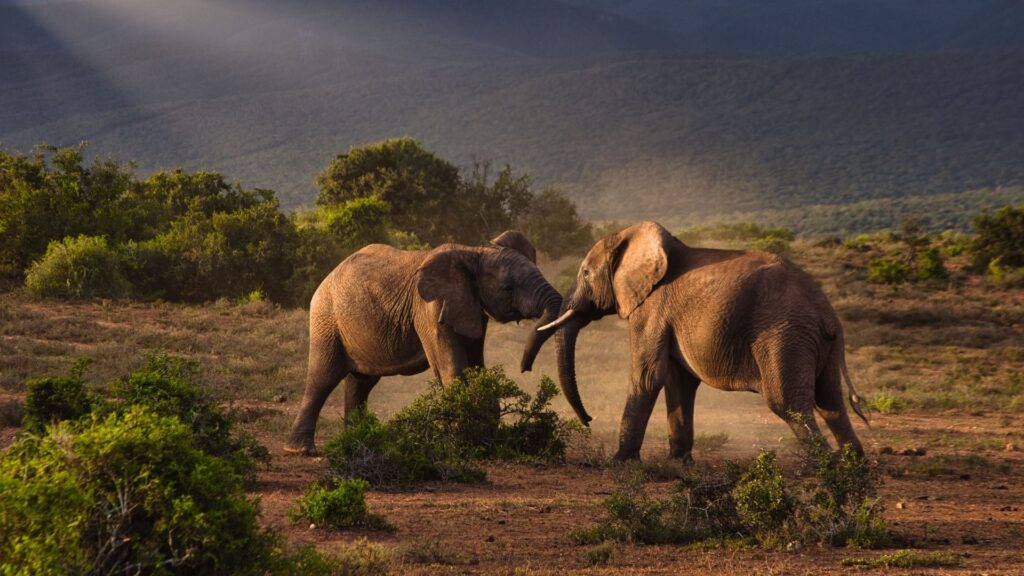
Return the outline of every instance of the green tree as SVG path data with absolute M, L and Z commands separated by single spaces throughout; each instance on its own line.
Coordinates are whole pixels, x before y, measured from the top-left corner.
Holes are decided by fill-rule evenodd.
M 561 193 L 556 190 L 549 188 L 534 197 L 526 214 L 521 217 L 518 227 L 531 239 L 538 250 L 553 258 L 557 258 L 585 251 L 593 244 L 593 234 L 591 225 L 579 217 L 575 204 Z
M 472 168 L 462 179 L 455 211 L 452 215 L 460 221 L 458 241 L 469 244 L 482 244 L 504 231 L 515 227 L 528 212 L 535 195 L 531 191 L 532 181 L 527 173 L 515 174 L 510 165 L 505 165 L 491 181 L 491 164 L 487 162 L 475 162 Z
M 320 189 L 316 202 L 319 206 L 337 206 L 358 198 L 375 197 L 391 206 L 391 218 L 397 228 L 414 233 L 417 237 L 433 245 L 457 239 L 459 223 L 452 216 L 451 209 L 458 192 L 460 179 L 458 170 L 455 166 L 424 149 L 420 143 L 409 137 L 390 139 L 360 147 L 351 148 L 347 154 L 338 155 L 316 179 Z

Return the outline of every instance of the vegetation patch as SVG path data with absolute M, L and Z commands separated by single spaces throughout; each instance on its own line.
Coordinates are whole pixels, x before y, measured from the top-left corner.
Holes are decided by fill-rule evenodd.
M 292 521 L 307 520 L 319 527 L 341 530 L 356 527 L 392 532 L 397 529 L 383 517 L 369 512 L 365 499 L 365 492 L 371 485 L 364 480 L 355 479 L 338 481 L 333 488 L 328 489 L 316 484 L 311 485 L 298 503 L 298 508 L 289 512 L 289 517 Z
M 618 486 L 604 502 L 607 517 L 596 525 L 576 530 L 569 536 L 577 544 L 598 544 L 609 540 L 645 544 L 687 544 L 710 543 L 714 545 L 752 540 L 762 547 L 781 548 L 794 542 L 875 548 L 888 546 L 894 538 L 881 518 L 878 498 L 873 497 L 879 481 L 877 473 L 848 447 L 838 456 L 822 445 L 805 446 L 805 457 L 815 468 L 815 478 L 809 482 L 794 484 L 786 480 L 773 452 L 764 450 L 748 465 L 731 463 L 718 473 L 694 473 L 677 484 L 674 495 L 667 499 L 657 499 L 646 493 L 643 484 L 645 477 L 641 468 L 626 469 L 617 479 Z
M 873 558 L 845 558 L 840 561 L 840 565 L 847 567 L 880 568 L 929 568 L 956 567 L 962 564 L 958 558 L 948 553 L 940 552 L 920 552 L 909 550 L 900 550 L 894 553 L 881 555 Z
M 582 430 L 577 423 L 560 418 L 548 405 L 557 394 L 557 387 L 549 378 L 543 377 L 535 398 L 526 393 L 498 367 L 491 369 L 470 369 L 460 378 L 445 386 L 433 381 L 428 391 L 385 423 L 369 413 L 359 412 L 351 415 L 345 430 L 323 448 L 333 475 L 341 479 L 360 478 L 379 488 L 396 488 L 427 480 L 466 482 L 481 481 L 486 477 L 478 461 L 489 459 L 521 460 L 550 462 L 563 461 L 569 439 Z

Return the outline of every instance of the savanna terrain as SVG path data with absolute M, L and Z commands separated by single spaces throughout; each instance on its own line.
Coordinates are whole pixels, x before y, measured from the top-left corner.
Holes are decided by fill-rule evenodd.
M 397 526 L 397 532 L 333 531 L 290 521 L 287 514 L 308 486 L 326 473 L 326 461 L 282 453 L 284 439 L 301 397 L 307 341 L 307 312 L 259 301 L 240 303 L 223 300 L 203 306 L 102 300 L 66 303 L 31 299 L 13 286 L 0 295 L 0 445 L 7 446 L 14 437 L 28 378 L 66 373 L 81 356 L 94 359 L 86 371 L 91 381 L 107 381 L 140 366 L 147 352 L 164 351 L 198 360 L 221 403 L 236 409 L 243 426 L 271 451 L 273 458 L 249 492 L 261 499 L 263 524 L 282 530 L 290 543 L 310 543 L 327 552 L 341 550 L 364 537 L 389 549 L 394 573 L 816 574 L 830 573 L 1024 574 L 1024 487 L 1019 483 L 1024 463 L 1024 291 L 963 272 L 964 256 L 949 258 L 950 277 L 894 286 L 867 281 L 870 248 L 854 243 L 796 241 L 789 255 L 821 283 L 844 322 L 851 377 L 872 406 L 870 427 L 854 423 L 870 457 L 882 472 L 881 498 L 886 522 L 924 555 L 938 553 L 940 567 L 854 568 L 839 564 L 845 558 L 869 559 L 894 552 L 822 547 L 770 551 L 740 546 L 641 546 L 619 543 L 600 556 L 570 540 L 569 532 L 596 522 L 603 514 L 602 502 L 615 487 L 615 472 L 604 460 L 613 451 L 628 375 L 627 339 L 622 320 L 607 318 L 582 333 L 578 348 L 579 382 L 584 403 L 594 418 L 591 437 L 576 441 L 565 465 L 490 463 L 485 484 L 426 484 L 409 491 L 368 493 L 369 506 Z M 720 392 L 703 387 L 698 393 L 696 467 L 720 468 L 729 460 L 749 459 L 764 447 L 779 452 L 787 476 L 797 476 L 800 466 L 790 431 L 754 394 Z M 669 494 L 680 468 L 664 458 L 667 446 L 663 406 L 652 417 L 643 454 L 652 494 Z M 384 378 L 370 396 L 370 409 L 383 418 L 393 414 L 426 389 L 427 375 Z M 525 325 L 491 326 L 487 351 L 487 363 L 515 367 L 529 328 Z M 532 374 L 511 374 L 525 390 L 535 391 L 541 374 L 556 374 L 553 346 L 542 351 Z M 342 430 L 340 393 L 326 406 L 317 436 L 320 445 Z M 543 264 L 548 277 L 564 283 L 567 269 L 577 264 L 569 259 Z M 573 412 L 557 397 L 555 407 L 567 417 Z

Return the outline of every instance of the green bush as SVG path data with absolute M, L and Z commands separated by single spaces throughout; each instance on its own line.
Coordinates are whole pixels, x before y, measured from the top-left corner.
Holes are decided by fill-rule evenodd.
M 48 425 L 65 420 L 76 420 L 90 414 L 97 400 L 86 388 L 86 384 L 82 378 L 80 369 L 76 368 L 69 376 L 47 378 L 32 380 L 27 383 L 27 393 L 22 424 L 25 430 L 34 433 L 42 433 Z
M 116 252 L 109 247 L 105 238 L 81 235 L 50 242 L 43 257 L 32 264 L 26 272 L 25 287 L 33 296 L 60 298 L 82 298 L 103 297 L 118 298 L 128 294 L 131 287 L 122 271 L 122 264 Z
M 702 475 L 692 473 L 677 484 L 675 495 L 668 499 L 655 499 L 645 493 L 643 469 L 630 469 L 618 478 L 618 486 L 604 502 L 606 516 L 597 524 L 576 530 L 569 537 L 578 544 L 596 544 L 610 540 L 646 544 L 714 542 L 751 540 L 765 547 L 774 548 L 797 541 L 875 548 L 891 545 L 895 539 L 880 516 L 879 500 L 873 496 L 878 483 L 877 472 L 847 446 L 840 455 L 834 455 L 824 443 L 814 442 L 805 446 L 805 456 L 816 471 L 814 480 L 804 485 L 789 486 L 772 452 L 764 451 L 749 465 L 728 464 L 722 472 Z
M 744 526 L 752 532 L 761 542 L 782 543 L 777 539 L 779 535 L 785 537 L 798 503 L 787 489 L 784 477 L 773 452 L 763 449 L 740 479 L 733 492 L 739 517 Z
M 390 422 L 382 423 L 372 414 L 357 412 L 351 415 L 345 430 L 324 448 L 332 473 L 341 478 L 363 478 L 376 487 L 394 488 L 425 480 L 473 482 L 483 480 L 484 474 L 475 461 L 490 458 L 523 460 L 558 461 L 564 459 L 568 438 L 581 430 L 577 424 L 561 419 L 548 405 L 558 391 L 551 379 L 543 378 L 536 398 L 522 391 L 499 367 L 491 369 L 470 369 L 460 378 L 445 386 L 433 381 L 427 392 L 394 416 Z
M 0 459 L 0 571 L 6 574 L 98 574 L 121 573 L 180 574 L 263 574 L 274 554 L 274 539 L 259 529 L 257 505 L 246 498 L 241 476 L 227 462 L 196 449 L 190 428 L 175 418 L 160 416 L 142 407 L 132 407 L 121 413 L 56 424 L 47 436 L 23 435 Z
M 122 411 L 135 406 L 143 406 L 162 416 L 173 416 L 191 427 L 196 448 L 228 462 L 245 478 L 253 478 L 257 465 L 269 463 L 269 452 L 248 435 L 236 430 L 234 416 L 224 411 L 210 393 L 208 384 L 200 378 L 198 364 L 190 360 L 165 354 L 153 354 L 144 366 L 113 384 L 112 391 L 117 400 L 111 408 Z
M 973 267 L 977 270 L 982 271 L 994 260 L 999 260 L 1002 265 L 1010 267 L 1024 267 L 1024 206 L 1015 207 L 1006 206 L 991 213 L 986 211 L 976 217 L 973 224 L 976 234 L 969 247 Z
M 900 413 L 904 408 L 905 403 L 902 399 L 886 390 L 882 390 L 872 397 L 868 404 L 869 409 L 882 413 Z
M 910 550 L 900 550 L 890 554 L 886 554 L 873 558 L 861 559 L 845 558 L 840 561 L 841 565 L 847 567 L 878 568 L 928 568 L 955 567 L 961 564 L 960 560 L 951 554 L 943 552 L 918 552 Z
M 318 526 L 339 530 L 355 527 L 392 531 L 396 528 L 380 516 L 369 512 L 365 499 L 365 492 L 371 485 L 364 480 L 355 479 L 339 481 L 333 489 L 326 489 L 317 484 L 311 485 L 299 502 L 298 508 L 289 512 L 289 516 L 292 521 L 307 520 Z
M 915 266 L 917 278 L 921 280 L 944 280 L 949 278 L 949 272 L 945 266 L 942 255 L 937 247 L 928 247 L 917 253 L 915 260 Z
M 868 266 L 868 280 L 875 282 L 889 284 L 897 284 L 905 282 L 910 278 L 912 271 L 911 267 L 904 261 L 890 257 L 883 257 L 870 260 Z

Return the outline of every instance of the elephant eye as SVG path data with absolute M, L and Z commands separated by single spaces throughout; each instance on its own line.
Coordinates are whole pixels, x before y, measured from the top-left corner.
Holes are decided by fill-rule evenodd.
M 583 271 L 583 278 L 585 279 L 589 279 L 590 272 L 588 268 L 584 268 Z

